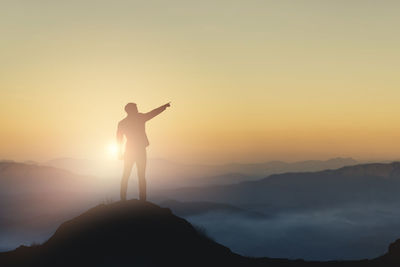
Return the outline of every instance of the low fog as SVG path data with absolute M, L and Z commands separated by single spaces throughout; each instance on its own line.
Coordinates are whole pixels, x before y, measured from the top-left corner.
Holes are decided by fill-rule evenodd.
M 387 250 L 389 244 L 400 237 L 400 206 L 385 207 L 381 206 L 357 206 L 321 211 L 282 214 L 260 218 L 253 218 L 226 212 L 216 212 L 186 217 L 191 223 L 205 229 L 207 234 L 216 241 L 231 248 L 235 252 L 246 256 L 284 258 L 314 260 L 353 259 L 373 258 L 384 254 Z

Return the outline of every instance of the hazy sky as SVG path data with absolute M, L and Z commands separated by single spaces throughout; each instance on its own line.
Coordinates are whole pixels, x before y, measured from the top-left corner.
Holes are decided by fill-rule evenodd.
M 106 157 L 106 146 L 114 139 L 117 122 L 124 117 L 123 106 L 128 102 L 137 102 L 140 111 L 147 111 L 171 100 L 173 107 L 146 125 L 150 141 L 149 156 L 188 162 L 209 162 L 284 160 L 321 159 L 339 156 L 350 156 L 359 159 L 400 159 L 400 34 L 400 1 L 352 0 L 278 1 L 217 1 L 213 0 L 193 1 L 83 1 L 34 1 L 0 0 L 0 159 L 29 160 L 45 160 L 57 157 Z

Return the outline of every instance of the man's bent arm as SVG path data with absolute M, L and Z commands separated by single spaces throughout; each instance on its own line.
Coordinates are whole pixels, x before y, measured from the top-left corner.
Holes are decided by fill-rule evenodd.
M 158 115 L 162 112 L 168 107 L 170 106 L 170 103 L 168 103 L 155 109 L 149 112 L 144 114 L 145 115 L 145 119 L 146 121 L 151 119 Z
M 116 137 L 117 141 L 118 153 L 119 158 L 122 158 L 123 144 L 123 133 L 120 125 L 118 124 L 117 132 Z

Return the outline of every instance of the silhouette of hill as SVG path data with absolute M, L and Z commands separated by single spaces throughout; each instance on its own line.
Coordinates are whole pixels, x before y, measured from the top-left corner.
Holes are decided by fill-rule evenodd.
M 21 247 L 12 252 L 0 253 L 0 265 L 9 264 L 17 264 L 21 266 L 121 266 L 163 266 L 168 265 L 182 266 L 186 264 L 200 266 L 214 262 L 230 262 L 239 257 L 226 248 L 214 242 L 205 236 L 200 234 L 185 220 L 173 215 L 169 209 L 161 208 L 148 202 L 144 203 L 136 200 L 125 202 L 119 202 L 107 205 L 100 205 L 69 221 L 62 224 L 51 238 L 42 245 L 31 247 Z
M 169 209 L 159 207 L 148 202 L 142 202 L 135 200 L 104 205 L 98 205 L 77 217 L 62 224 L 48 241 L 42 244 L 29 247 L 22 246 L 13 251 L 0 253 L 0 266 L 142 266 L 294 266 L 400 266 L 400 239 L 390 245 L 388 253 L 374 260 L 318 262 L 308 262 L 300 260 L 293 260 L 261 258 L 248 258 L 233 253 L 227 248 L 213 241 L 199 232 L 189 223 L 183 219 L 173 215 Z
M 400 202 L 400 162 L 388 163 L 390 164 L 381 163 L 367 164 L 345 167 L 335 170 L 327 170 L 319 172 L 288 173 L 272 175 L 260 180 L 244 182 L 237 184 L 219 186 L 180 188 L 169 193 L 177 200 L 186 201 L 208 201 L 232 204 L 238 206 L 252 204 L 263 205 L 268 208 L 264 212 L 282 211 L 290 209 L 311 209 L 328 208 L 346 205 L 353 205 L 373 203 L 382 203 L 391 204 Z

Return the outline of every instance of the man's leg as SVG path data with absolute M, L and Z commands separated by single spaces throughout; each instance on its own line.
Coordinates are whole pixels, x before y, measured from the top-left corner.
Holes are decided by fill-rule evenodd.
M 126 199 L 128 182 L 134 162 L 131 160 L 125 158 L 124 161 L 124 168 L 122 177 L 121 186 L 120 196 L 122 201 L 125 201 Z
M 147 155 L 146 154 L 146 148 L 143 149 L 143 150 L 138 153 L 136 163 L 138 175 L 139 191 L 139 199 L 143 201 L 146 201 L 146 183 L 145 176 Z

